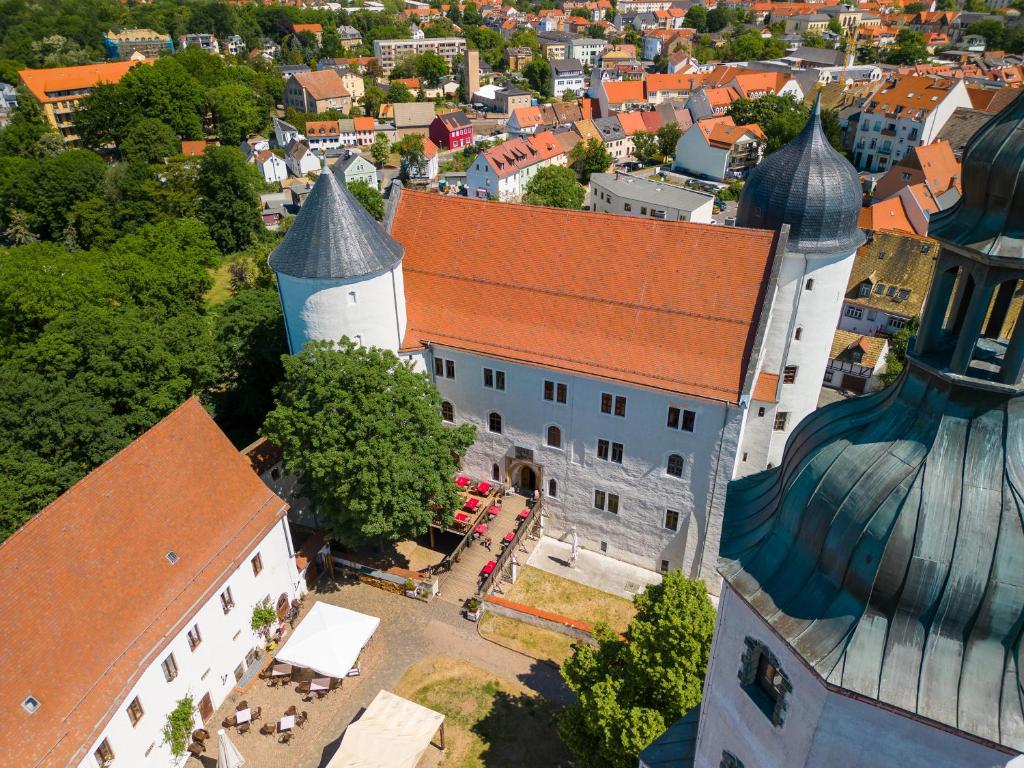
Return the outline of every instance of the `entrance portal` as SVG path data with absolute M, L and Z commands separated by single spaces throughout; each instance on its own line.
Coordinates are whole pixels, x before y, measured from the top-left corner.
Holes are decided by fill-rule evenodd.
M 531 496 L 536 489 L 537 485 L 537 476 L 533 469 L 525 465 L 520 468 L 518 482 L 520 493 Z

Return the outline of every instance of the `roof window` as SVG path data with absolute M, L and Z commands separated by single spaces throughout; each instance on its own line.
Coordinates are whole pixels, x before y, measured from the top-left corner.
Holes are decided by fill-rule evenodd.
M 169 551 L 165 556 L 168 562 L 172 565 L 176 564 L 179 558 L 178 554 L 174 551 Z
M 21 705 L 26 712 L 31 715 L 37 711 L 41 705 L 38 699 L 30 695 L 21 702 Z

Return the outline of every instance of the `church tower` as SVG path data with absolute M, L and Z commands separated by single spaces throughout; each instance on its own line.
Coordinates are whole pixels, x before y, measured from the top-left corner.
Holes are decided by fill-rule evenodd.
M 403 249 L 332 174 L 325 165 L 294 222 L 281 243 L 269 256 L 269 265 L 276 274 L 291 354 L 298 354 L 309 340 L 337 340 L 346 335 L 358 344 L 398 351 L 406 328 L 406 311 L 402 267 Z
M 865 239 L 857 223 L 863 195 L 856 169 L 831 146 L 823 130 L 818 99 L 803 131 L 784 147 L 769 156 L 750 174 L 739 203 L 737 226 L 779 230 L 788 224 L 788 240 L 783 236 L 778 245 L 782 260 L 776 266 L 776 277 L 766 297 L 771 312 L 759 364 L 759 385 L 749 406 L 736 474 L 745 475 L 778 464 L 790 433 L 802 419 L 815 410 L 856 251 Z
M 1024 96 L 1019 96 L 972 138 L 964 154 L 961 201 L 932 219 L 928 233 L 941 244 L 918 335 L 901 378 L 885 390 L 822 407 L 795 429 L 778 467 L 728 484 L 718 566 L 724 580 L 711 662 L 702 703 L 694 767 L 752 764 L 765 768 L 875 768 L 879 766 L 969 768 L 1010 764 L 1024 748 L 1024 401 L 1024 337 L 1020 293 L 1024 272 Z

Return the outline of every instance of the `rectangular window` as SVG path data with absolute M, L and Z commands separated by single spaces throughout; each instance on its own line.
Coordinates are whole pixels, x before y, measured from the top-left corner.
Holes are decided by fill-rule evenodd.
M 230 587 L 228 587 L 220 593 L 220 598 L 222 605 L 223 612 L 226 614 L 230 612 L 234 606 L 233 596 Z
M 604 510 L 606 502 L 605 492 L 600 490 L 595 490 L 594 495 L 594 507 L 600 510 Z
M 567 404 L 567 385 L 563 383 L 558 383 L 556 386 L 556 402 L 560 404 Z
M 137 696 L 131 701 L 126 710 L 129 718 L 133 726 L 136 726 L 138 722 L 142 719 L 144 712 Z
M 610 445 L 609 440 L 599 439 L 597 445 L 597 455 L 598 459 L 606 461 L 609 459 L 609 451 Z
M 187 636 L 190 649 L 194 652 L 202 642 L 202 639 L 198 624 L 194 624 L 192 628 L 188 630 Z
M 669 530 L 678 531 L 679 517 L 679 512 L 675 510 L 667 509 L 665 515 L 664 527 Z
M 613 442 L 611 448 L 611 461 L 617 463 L 622 463 L 623 457 L 623 446 L 621 443 Z
M 906 319 L 895 317 L 890 317 L 888 321 L 888 326 L 893 329 L 896 330 L 902 329 L 907 323 Z
M 169 682 L 176 678 L 178 674 L 178 668 L 173 653 L 165 658 L 161 664 L 161 668 L 167 681 Z
M 668 410 L 667 427 L 675 429 L 679 429 L 681 418 L 681 410 L 678 408 L 669 406 Z
M 669 570 L 669 560 L 661 560 L 661 571 L 663 574 L 667 574 Z
M 645 207 L 641 207 L 641 215 L 647 216 L 647 208 Z
M 607 414 L 611 414 L 613 405 L 613 395 L 606 393 L 602 393 L 601 398 L 601 412 Z
M 435 358 L 434 363 L 435 375 L 439 377 L 444 377 L 444 360 L 440 358 Z
M 445 377 L 451 379 L 455 379 L 455 366 L 454 361 L 450 360 L 445 360 Z
M 626 413 L 626 397 L 622 396 L 616 396 L 614 403 L 614 415 L 620 417 L 625 417 Z
M 783 373 L 783 379 L 784 383 L 795 383 L 798 369 L 797 366 L 785 366 Z
M 607 493 L 607 511 L 613 514 L 618 514 L 619 510 L 619 497 L 615 494 Z
M 495 372 L 495 387 L 497 390 L 504 391 L 505 389 L 505 372 L 499 370 Z
M 631 204 L 627 203 L 624 204 L 624 210 L 629 213 L 632 209 Z
M 543 387 L 543 396 L 544 400 L 549 401 L 553 401 L 555 396 L 555 383 L 549 380 L 545 380 Z
M 775 416 L 773 429 L 776 431 L 784 431 L 787 425 L 789 414 L 788 412 L 777 412 Z
M 684 410 L 683 413 L 682 424 L 682 428 L 684 431 L 693 432 L 695 427 L 695 412 L 688 410 Z
M 855 319 L 860 319 L 863 314 L 862 308 L 851 306 L 847 306 L 845 312 L 846 316 Z
M 251 560 L 252 569 L 254 576 L 258 576 L 263 569 L 263 565 L 261 555 L 260 553 L 257 553 Z
M 493 388 L 494 382 L 493 370 L 489 368 L 483 368 L 483 383 L 485 388 Z
M 113 761 L 115 756 L 107 739 L 104 739 L 97 748 L 94 753 L 94 756 L 98 765 L 102 767 L 108 765 Z

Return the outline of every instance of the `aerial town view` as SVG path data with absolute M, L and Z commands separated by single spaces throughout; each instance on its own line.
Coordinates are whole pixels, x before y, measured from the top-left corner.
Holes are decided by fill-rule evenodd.
M 0 0 L 0 768 L 1024 768 L 1024 0 L 129 0 Z

